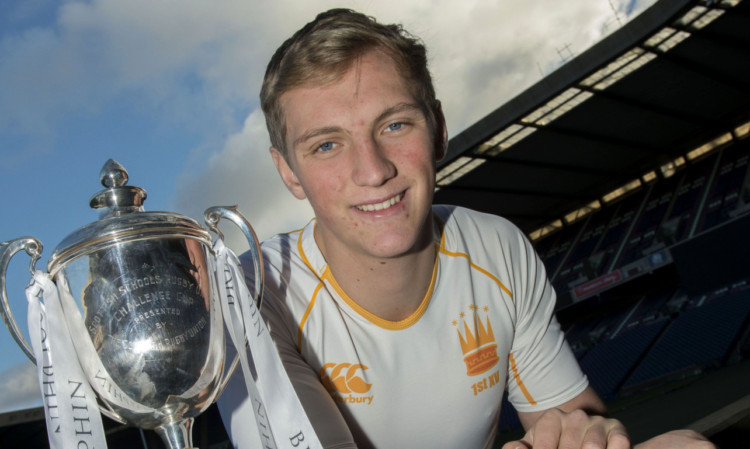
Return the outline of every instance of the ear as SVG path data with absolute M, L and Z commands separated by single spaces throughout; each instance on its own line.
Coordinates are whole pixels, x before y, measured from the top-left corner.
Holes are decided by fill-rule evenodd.
M 288 190 L 298 199 L 305 199 L 306 195 L 303 188 L 296 175 L 288 163 L 279 150 L 272 146 L 270 149 L 271 156 L 284 184 L 285 184 Z
M 447 129 L 441 103 L 439 100 L 435 100 L 435 104 L 433 108 L 433 112 L 435 119 L 435 137 L 434 135 L 435 143 L 435 160 L 438 161 L 442 159 L 446 155 L 448 146 L 448 136 Z

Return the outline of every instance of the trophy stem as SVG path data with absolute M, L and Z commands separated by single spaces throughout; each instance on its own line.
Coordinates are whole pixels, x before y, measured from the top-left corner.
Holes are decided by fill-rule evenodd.
M 180 421 L 175 421 L 167 423 L 154 429 L 162 439 L 167 449 L 197 449 L 192 447 L 192 427 L 194 420 L 193 418 L 186 418 Z

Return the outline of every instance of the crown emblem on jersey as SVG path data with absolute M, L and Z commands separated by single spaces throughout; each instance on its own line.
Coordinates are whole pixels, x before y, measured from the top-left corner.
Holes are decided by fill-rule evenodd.
M 452 322 L 457 326 L 457 331 L 467 370 L 467 375 L 472 376 L 484 373 L 496 365 L 499 360 L 497 353 L 497 345 L 492 327 L 488 317 L 486 317 L 486 326 L 481 318 L 476 312 L 476 306 L 473 305 L 469 308 L 473 311 L 470 318 L 474 325 L 472 330 L 465 318 L 463 321 L 463 335 L 457 321 Z M 460 314 L 464 319 L 464 313 Z

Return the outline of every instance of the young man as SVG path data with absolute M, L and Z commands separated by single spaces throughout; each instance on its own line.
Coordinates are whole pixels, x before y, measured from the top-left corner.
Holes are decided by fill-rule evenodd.
M 558 448 L 630 448 L 626 431 L 619 422 L 597 416 L 605 412 L 603 403 L 588 385 L 553 315 L 555 296 L 542 265 L 526 238 L 505 219 L 454 207 L 432 205 L 437 161 L 445 154 L 447 139 L 443 116 L 428 72 L 424 46 L 396 25 L 384 25 L 350 10 L 333 10 L 319 15 L 280 47 L 269 64 L 260 97 L 272 141 L 271 155 L 285 185 L 296 198 L 310 200 L 316 218 L 302 230 L 274 237 L 263 243 L 266 292 L 262 311 L 291 380 L 323 445 L 332 448 L 487 448 L 494 440 L 503 393 L 506 388 L 527 432 L 522 442 L 509 443 L 508 447 Z M 646 447 L 713 447 L 693 433 L 670 433 Z M 241 431 L 229 425 L 235 444 L 242 448 Z

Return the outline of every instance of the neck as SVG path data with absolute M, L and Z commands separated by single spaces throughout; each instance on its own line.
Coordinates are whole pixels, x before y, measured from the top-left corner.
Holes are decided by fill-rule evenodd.
M 324 248 L 319 244 L 333 275 L 340 286 L 353 301 L 368 311 L 383 319 L 391 321 L 400 321 L 412 315 L 422 302 L 430 286 L 435 262 L 435 247 L 431 232 L 415 250 L 400 256 L 387 259 L 364 257 L 360 254 L 344 253 L 336 253 L 329 258 Z

